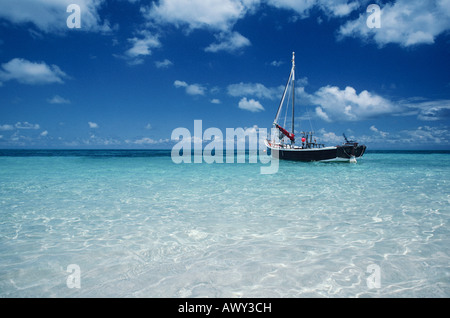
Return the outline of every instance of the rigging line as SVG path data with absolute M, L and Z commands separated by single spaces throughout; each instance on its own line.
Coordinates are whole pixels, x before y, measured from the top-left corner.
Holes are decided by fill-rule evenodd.
M 278 108 L 277 113 L 275 117 L 274 123 L 278 123 L 278 119 L 282 106 L 283 103 L 287 92 L 287 87 L 293 75 L 293 72 L 291 68 L 291 72 L 286 85 L 284 91 L 281 101 Z
M 286 105 L 285 117 L 284 119 L 283 128 L 287 127 L 286 126 L 287 115 L 288 113 L 290 101 L 290 94 L 288 94 L 288 99 Z M 288 91 L 289 89 L 291 85 L 292 84 L 288 83 Z
M 312 124 L 311 117 L 309 113 L 309 110 L 306 106 L 308 119 L 310 124 L 311 132 L 314 132 L 314 129 Z

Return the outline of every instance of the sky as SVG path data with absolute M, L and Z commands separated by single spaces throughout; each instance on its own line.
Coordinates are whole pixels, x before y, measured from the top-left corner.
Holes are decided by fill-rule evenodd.
M 450 0 L 349 1 L 345 0 L 110 0 L 0 0 L 0 148 L 97 149 L 170 149 L 176 142 L 170 138 L 175 128 L 184 127 L 194 132 L 194 120 L 202 120 L 202 129 L 216 127 L 225 133 L 226 128 L 271 128 L 291 67 L 292 51 L 296 57 L 296 134 L 303 130 L 314 130 L 318 142 L 333 146 L 343 142 L 343 133 L 372 149 L 450 149 Z

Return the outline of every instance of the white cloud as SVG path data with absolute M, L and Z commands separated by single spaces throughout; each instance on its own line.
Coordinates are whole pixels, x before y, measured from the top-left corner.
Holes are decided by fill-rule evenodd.
M 239 33 L 232 30 L 236 22 L 243 18 L 260 4 L 261 0 L 161 0 L 146 7 L 142 7 L 141 11 L 151 24 L 163 25 L 170 24 L 183 29 L 187 34 L 197 29 L 202 29 L 214 32 L 217 41 L 207 46 L 204 50 L 208 52 L 217 52 L 221 51 L 230 52 L 235 52 L 250 45 L 250 40 Z
M 276 67 L 278 67 L 284 64 L 284 62 L 282 61 L 277 61 L 275 60 L 271 62 L 270 65 Z
M 316 115 L 327 121 L 353 121 L 370 118 L 385 114 L 390 114 L 400 110 L 399 108 L 394 106 L 390 101 L 378 95 L 372 94 L 365 90 L 358 94 L 354 88 L 348 87 L 342 90 L 335 86 L 326 86 L 321 88 L 312 95 L 309 96 L 310 101 L 316 105 Z
M 99 125 L 97 123 L 93 122 L 88 122 L 89 128 L 94 129 L 100 128 L 99 127 Z
M 384 132 L 378 129 L 377 129 L 373 124 L 370 128 L 371 131 L 375 132 L 375 133 L 380 135 L 381 137 L 385 137 L 390 133 Z
M 317 136 L 317 140 L 321 143 L 336 143 L 334 144 L 342 143 L 343 141 L 343 137 L 341 136 L 336 135 L 334 132 L 328 132 L 324 129 L 322 128 L 318 130 Z
M 173 64 L 170 60 L 166 59 L 162 61 L 157 61 L 155 62 L 155 66 L 158 68 L 167 68 L 173 65 Z
M 301 1 L 297 0 L 267 0 L 268 4 L 277 8 L 282 9 L 293 10 L 302 18 L 309 17 L 310 10 L 317 8 L 321 9 L 327 16 L 342 17 L 348 15 L 359 7 L 358 1 L 338 0 L 305 0 Z
M 87 145 L 90 146 L 111 146 L 120 145 L 122 141 L 113 138 L 107 137 L 101 137 L 93 134 L 87 139 L 85 139 L 81 140 L 81 144 Z M 72 142 L 74 147 L 75 146 L 77 142 L 75 141 L 76 142 Z
M 211 103 L 216 104 L 221 104 L 221 101 L 218 99 L 213 99 L 212 98 Z
M 421 126 L 416 128 L 405 130 L 397 131 L 389 133 L 389 138 L 382 138 L 370 136 L 361 136 L 359 139 L 360 142 L 377 144 L 378 142 L 384 146 L 387 144 L 402 148 L 405 147 L 413 147 L 415 148 L 425 146 L 429 147 L 440 146 L 446 146 L 450 145 L 450 128 L 446 126 L 439 127 Z
M 18 122 L 15 124 L 15 128 L 20 129 L 31 129 L 36 130 L 40 128 L 40 125 L 38 124 L 32 124 L 28 122 Z
M 307 93 L 303 90 L 297 90 L 296 95 L 301 103 L 312 104 L 315 106 L 315 112 L 316 116 L 328 122 L 341 121 L 355 121 L 368 119 L 383 115 L 402 116 L 416 116 L 418 120 L 427 121 L 441 121 L 450 119 L 450 100 L 429 100 L 420 97 L 416 97 L 404 100 L 394 101 L 385 98 L 375 93 L 371 93 L 365 90 L 362 91 L 358 94 L 354 88 L 348 86 L 342 90 L 335 86 L 329 85 L 321 88 L 312 94 Z M 373 126 L 371 130 L 381 135 L 386 134 Z
M 179 27 L 187 26 L 189 30 L 204 28 L 221 31 L 226 31 L 231 29 L 231 27 L 251 9 L 255 3 L 259 3 L 259 1 L 249 0 L 182 0 L 160 0 L 158 4 L 154 2 L 151 7 L 143 9 L 147 18 L 158 23 L 169 23 Z
M 371 1 L 333 0 L 207 0 L 160 0 L 140 9 L 151 24 L 162 26 L 170 24 L 189 32 L 196 29 L 205 29 L 215 33 L 216 41 L 203 49 L 208 52 L 235 52 L 251 45 L 250 40 L 233 29 L 237 22 L 248 15 L 265 6 L 269 6 L 280 9 L 293 11 L 297 16 L 290 20 L 309 17 L 311 11 L 315 10 L 330 18 L 344 18 L 356 11 L 361 12 L 359 18 L 347 22 L 339 29 L 338 38 L 353 37 L 359 37 L 365 39 L 372 39 L 381 46 L 390 43 L 398 43 L 403 46 L 408 46 L 425 43 L 433 43 L 438 35 L 450 29 L 450 0 L 434 0 L 430 1 L 414 0 L 398 0 L 394 2 L 389 2 L 381 6 L 382 27 L 378 29 L 371 29 L 367 26 L 366 21 L 370 13 L 366 13 L 366 7 Z M 318 16 L 319 21 L 323 21 L 322 17 Z M 275 61 L 274 65 L 278 65 Z
M 189 84 L 183 81 L 176 80 L 173 85 L 177 88 L 184 87 L 187 94 L 192 95 L 205 95 L 206 89 L 205 87 L 199 84 Z
M 178 80 L 175 80 L 174 85 L 174 86 L 178 88 L 181 87 L 186 87 L 189 85 L 186 82 Z
M 140 37 L 134 37 L 127 40 L 131 43 L 131 47 L 124 54 L 124 58 L 127 59 L 130 65 L 135 65 L 142 64 L 143 62 L 142 56 L 152 55 L 151 49 L 158 48 L 162 45 L 161 44 L 157 35 L 153 35 L 148 31 L 144 30 L 144 31 L 139 32 Z
M 381 47 L 389 43 L 396 43 L 406 47 L 421 44 L 432 44 L 437 36 L 442 33 L 450 30 L 450 0 L 435 0 L 431 1 L 413 0 L 397 0 L 396 2 L 387 4 L 380 6 L 381 12 L 381 28 L 370 29 L 365 23 L 369 14 L 365 12 L 360 15 L 358 19 L 348 22 L 340 28 L 339 33 L 340 38 L 349 37 L 358 37 L 365 40 L 372 39 Z
M 50 103 L 53 104 L 69 104 L 70 102 L 70 100 L 64 98 L 58 95 L 56 95 L 50 99 L 46 100 Z
M 227 32 L 216 35 L 217 43 L 213 43 L 208 46 L 205 50 L 207 52 L 213 52 L 213 53 L 221 51 L 231 52 L 235 52 L 243 48 L 251 45 L 250 41 L 239 33 L 237 32 L 232 32 L 230 33 Z
M 143 137 L 143 138 L 135 140 L 135 141 L 128 140 L 124 141 L 129 144 L 146 145 L 151 145 L 165 143 L 170 141 L 167 139 L 161 139 L 157 140 L 152 138 L 147 137 Z
M 303 77 L 301 78 L 296 78 L 295 81 L 295 85 L 297 89 L 297 90 L 301 90 L 301 91 L 305 88 L 303 87 L 308 85 L 308 79 L 307 77 Z
M 317 0 L 307 0 L 303 1 L 293 0 L 267 0 L 267 3 L 277 8 L 293 10 L 300 15 L 300 16 L 305 17 L 309 15 L 309 10 L 310 10 L 317 4 Z
M 315 112 L 316 110 L 316 115 L 320 118 L 328 122 L 331 122 L 331 120 L 328 116 L 323 110 L 321 107 L 316 107 Z
M 0 1 L 0 17 L 15 24 L 22 24 L 31 23 L 40 30 L 46 32 L 63 32 L 69 30 L 66 23 L 67 19 L 71 13 L 66 12 L 68 4 L 76 4 L 80 6 L 81 14 L 81 30 L 99 32 L 107 32 L 112 31 L 107 20 L 101 21 L 98 11 L 105 1 L 101 0 L 21 0 L 19 1 Z
M 337 0 L 229 0 L 160 0 L 154 2 L 150 5 L 141 7 L 141 11 L 150 24 L 162 26 L 170 24 L 189 33 L 197 29 L 204 29 L 215 32 L 216 42 L 211 44 L 203 50 L 207 52 L 217 52 L 221 51 L 232 52 L 245 48 L 251 45 L 251 41 L 241 34 L 233 30 L 235 24 L 246 16 L 255 12 L 266 5 L 280 9 L 292 10 L 301 17 L 308 17 L 310 10 L 317 8 L 329 16 L 336 17 L 342 17 L 348 15 L 359 7 L 358 1 Z
M 149 122 L 145 127 L 145 129 L 149 129 L 148 130 L 152 129 L 152 126 Z
M 187 27 L 188 31 L 196 29 L 207 29 L 215 31 L 222 31 L 230 32 L 237 21 L 254 12 L 262 6 L 267 5 L 280 9 L 291 10 L 295 12 L 301 17 L 308 17 L 310 10 L 317 8 L 321 10 L 329 16 L 340 17 L 348 15 L 359 7 L 358 1 L 340 0 L 235 0 L 161 0 L 158 2 L 155 1 L 151 6 L 141 8 L 145 17 L 151 21 L 161 24 L 169 23 L 179 27 Z
M 251 96 L 255 96 L 259 98 L 271 99 L 272 100 L 278 98 L 282 93 L 284 88 L 281 86 L 277 88 L 268 88 L 264 85 L 260 83 L 244 83 L 242 82 L 238 84 L 232 84 L 227 87 L 228 94 L 234 97 Z
M 405 130 L 401 131 L 399 135 L 402 141 L 417 144 L 427 144 L 431 143 L 438 144 L 450 144 L 450 132 L 447 128 L 442 128 L 426 126 L 421 126 L 414 130 Z
M 142 55 L 150 55 L 151 53 L 151 48 L 159 47 L 160 43 L 157 36 L 155 36 L 146 31 L 145 31 L 141 33 L 144 37 L 140 38 L 135 37 L 127 40 L 133 45 L 130 49 L 125 52 L 126 55 L 133 58 Z
M 156 144 L 157 142 L 157 141 L 151 138 L 145 137 L 143 138 L 142 138 L 133 142 L 136 144 Z
M 352 12 L 360 7 L 360 5 L 357 1 L 337 0 L 320 0 L 318 2 L 321 9 L 330 16 L 341 17 L 349 15 Z
M 48 131 L 46 129 L 45 131 L 41 132 L 40 136 L 45 137 L 48 135 Z
M 241 99 L 238 106 L 240 109 L 247 110 L 253 112 L 255 112 L 264 111 L 264 107 L 257 101 L 253 99 L 247 100 L 247 98 L 245 97 Z
M 206 90 L 207 89 L 199 84 L 191 84 L 186 87 L 186 93 L 190 95 L 204 95 Z
M 23 84 L 27 84 L 31 85 L 38 84 L 64 83 L 63 79 L 68 77 L 58 66 L 54 65 L 50 66 L 43 62 L 33 62 L 20 58 L 15 58 L 3 64 L 0 70 L 0 81 L 4 81 L 15 80 Z
M 419 120 L 427 121 L 431 121 L 446 120 L 450 117 L 450 100 L 436 100 L 432 101 L 421 98 L 413 98 L 409 100 L 400 101 L 400 105 L 405 108 L 405 111 L 409 111 L 413 114 L 416 115 Z
M 14 126 L 12 125 L 6 124 L 2 124 L 4 125 L 0 125 L 0 131 L 7 131 L 14 130 Z

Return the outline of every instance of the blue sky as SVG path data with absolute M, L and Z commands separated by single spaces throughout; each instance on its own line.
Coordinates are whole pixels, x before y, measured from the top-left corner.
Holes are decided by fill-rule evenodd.
M 308 130 L 312 127 L 321 142 L 330 145 L 342 143 L 342 132 L 374 149 L 450 149 L 450 0 L 427 1 L 407 0 L 388 1 L 272 0 L 114 0 L 7 0 L 0 2 L 0 148 L 99 148 L 140 149 L 171 148 L 175 142 L 170 140 L 172 131 L 179 126 L 193 131 L 194 120 L 202 119 L 204 128 L 216 127 L 225 132 L 226 128 L 271 127 L 291 65 L 291 53 L 296 51 L 297 101 L 296 128 Z M 366 11 L 370 4 L 377 4 L 381 10 L 379 28 L 369 28 L 366 22 L 371 13 Z M 81 28 L 68 28 L 69 4 L 77 4 L 80 9 Z

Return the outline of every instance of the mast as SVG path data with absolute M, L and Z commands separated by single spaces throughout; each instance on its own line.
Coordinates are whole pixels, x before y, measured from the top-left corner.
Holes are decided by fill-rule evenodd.
M 293 52 L 292 62 L 292 66 L 288 81 L 287 82 L 284 90 L 283 95 L 276 114 L 273 124 L 282 133 L 291 140 L 291 141 L 292 146 L 295 142 L 294 127 L 294 106 L 295 100 L 294 102 L 295 95 L 294 97 L 295 87 L 294 83 L 295 81 L 295 52 Z M 292 107 L 292 132 L 290 133 L 285 129 L 282 127 L 278 125 L 278 120 L 285 98 L 288 91 L 289 85 L 292 80 L 292 92 L 293 96 Z
M 278 108 L 274 121 L 274 124 L 278 124 L 278 118 L 282 108 L 289 84 L 293 75 L 293 69 L 291 69 L 291 72 L 285 87 L 283 95 Z
M 295 52 L 293 52 L 292 61 L 292 135 L 296 135 L 294 133 L 294 119 L 295 93 Z M 295 142 L 295 139 L 291 140 L 291 142 L 292 146 Z

